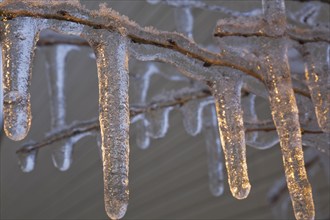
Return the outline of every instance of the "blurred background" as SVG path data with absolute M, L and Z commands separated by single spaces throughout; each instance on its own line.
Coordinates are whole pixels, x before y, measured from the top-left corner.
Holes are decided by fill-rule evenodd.
M 169 131 L 163 139 L 152 140 L 149 148 L 142 150 L 136 146 L 136 131 L 132 124 L 130 132 L 130 171 L 129 175 L 130 199 L 128 209 L 124 219 L 289 219 L 294 218 L 291 203 L 286 189 L 279 197 L 277 203 L 268 201 L 267 195 L 276 181 L 284 176 L 281 153 L 278 145 L 272 148 L 260 151 L 247 146 L 247 158 L 249 174 L 252 187 L 249 197 L 243 200 L 234 199 L 230 193 L 225 172 L 225 184 L 223 196 L 215 197 L 209 192 L 205 143 L 202 133 L 194 137 L 187 134 L 182 123 L 182 114 L 177 109 L 170 112 Z M 50 129 L 50 112 L 47 85 L 45 53 L 54 50 L 54 46 L 37 47 L 34 65 L 31 91 L 33 120 L 29 135 L 24 141 L 16 142 L 10 140 L 1 132 L 0 212 L 1 219 L 108 219 L 104 210 L 102 166 L 96 138 L 91 136 L 84 138 L 75 145 L 72 166 L 67 172 L 61 172 L 54 167 L 51 160 L 52 144 L 39 151 L 35 170 L 29 173 L 23 173 L 19 168 L 15 151 L 27 140 L 40 141 Z M 98 117 L 98 94 L 96 64 L 90 48 L 82 47 L 69 53 L 66 62 L 66 83 L 67 123 Z M 153 5 L 139 0 L 103 1 L 82 0 L 81 3 L 90 9 L 98 9 L 99 3 L 105 2 L 108 6 L 135 21 L 142 26 L 153 26 L 161 30 L 175 31 L 173 8 L 160 4 Z M 329 219 L 330 192 L 326 172 L 321 165 L 317 165 L 313 172 L 309 173 L 309 178 L 313 188 L 317 219 Z M 217 19 L 224 16 L 222 14 L 195 9 L 193 13 L 194 17 L 194 41 L 205 46 L 215 42 L 212 35 Z M 187 82 L 175 83 L 158 76 L 153 76 L 151 82 L 148 98 L 172 88 L 187 86 Z M 261 7 L 260 1 L 222 1 L 215 0 L 206 2 L 213 5 L 224 5 L 232 9 L 247 11 Z M 130 75 L 140 71 L 144 66 L 133 59 L 130 63 Z M 159 67 L 166 73 L 176 74 L 177 70 L 161 63 Z M 269 114 L 268 106 L 262 104 L 257 108 L 265 114 Z M 295 7 L 295 3 L 291 3 L 290 7 Z

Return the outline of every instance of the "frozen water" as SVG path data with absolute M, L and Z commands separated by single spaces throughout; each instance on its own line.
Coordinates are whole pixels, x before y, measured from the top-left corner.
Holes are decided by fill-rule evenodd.
M 224 152 L 230 189 L 234 197 L 238 199 L 243 199 L 248 196 L 251 187 L 248 176 L 246 160 L 246 156 L 245 135 L 243 121 L 243 113 L 241 107 L 241 90 L 242 82 L 239 78 L 239 73 L 233 71 L 228 74 L 221 76 L 210 85 L 210 88 L 215 99 L 217 116 L 222 146 Z
M 193 38 L 193 29 L 194 19 L 192 13 L 191 8 L 187 7 L 182 7 L 184 8 L 175 8 L 174 12 L 175 18 L 176 30 L 179 32 L 184 34 L 190 38 Z
M 215 107 L 212 103 L 212 105 L 205 106 L 203 113 L 204 113 L 203 128 L 204 126 L 203 133 L 204 139 L 206 144 L 207 156 L 208 169 L 209 185 L 210 190 L 213 196 L 217 197 L 223 194 L 224 188 L 224 175 L 223 166 L 224 166 L 223 162 L 221 144 L 219 136 Z
M 44 49 L 45 52 L 48 81 L 49 93 L 50 99 L 51 121 L 51 125 L 52 129 L 59 129 L 66 125 L 66 111 L 65 86 L 66 78 L 65 65 L 68 53 L 73 50 L 79 49 L 75 46 L 69 45 L 59 45 L 54 48 L 48 49 Z M 53 150 L 52 159 L 55 167 L 62 171 L 69 169 L 71 163 L 73 142 L 79 136 L 75 136 L 67 140 L 57 143 Z
M 314 219 L 314 206 L 311 188 L 309 183 L 304 165 L 304 160 L 302 148 L 301 132 L 298 114 L 298 110 L 292 86 L 287 54 L 287 47 L 285 39 L 273 40 L 265 39 L 263 42 L 263 46 L 265 54 L 263 62 L 265 63 L 264 76 L 264 80 L 269 92 L 269 97 L 273 119 L 280 141 L 288 187 L 290 194 L 296 218 L 299 219 Z
M 33 171 L 35 167 L 37 154 L 37 150 L 32 150 L 34 151 L 26 152 L 22 152 L 18 153 L 18 162 L 20 167 L 23 172 L 29 172 Z
M 318 123 L 321 129 L 326 133 L 330 133 L 330 63 L 329 59 L 330 55 L 330 45 L 327 43 L 309 43 L 304 45 L 307 52 L 305 73 L 308 87 L 310 91 L 311 97 L 315 107 L 315 111 L 317 118 Z
M 148 136 L 147 129 L 148 122 L 147 121 L 145 118 L 144 114 L 140 114 L 139 116 L 134 123 L 134 129 L 136 136 L 136 142 L 137 146 L 141 149 L 146 149 L 149 147 L 150 143 L 150 137 Z M 131 123 L 133 123 L 132 121 Z
M 113 219 L 118 219 L 124 217 L 128 204 L 129 192 L 128 187 L 129 140 L 129 115 L 128 92 L 128 84 L 129 80 L 128 73 L 128 57 L 126 39 L 115 33 L 110 33 L 103 30 L 95 30 L 87 28 L 83 34 L 93 48 L 96 55 L 99 85 L 99 118 L 102 142 L 103 175 L 104 179 L 104 190 L 105 208 L 109 217 Z
M 145 117 L 147 121 L 147 130 L 148 136 L 155 139 L 164 137 L 166 134 L 169 127 L 169 114 L 173 109 L 173 107 L 168 107 L 164 108 L 161 108 L 145 113 Z
M 200 100 L 196 99 L 188 102 L 183 105 L 180 109 L 182 113 L 184 127 L 188 134 L 195 136 L 199 133 L 201 132 L 202 127 L 203 117 L 202 115 L 204 106 L 215 102 L 212 100 Z
M 31 123 L 30 95 L 29 88 L 31 76 L 32 62 L 34 55 L 34 50 L 38 36 L 37 24 L 35 19 L 31 18 L 16 18 L 8 21 L 4 20 L 2 23 L 3 27 L 3 32 L 1 33 L 2 43 L 2 58 L 4 62 L 3 69 L 3 78 L 4 104 L 3 108 L 4 114 L 4 129 L 7 136 L 13 140 L 22 140 L 28 133 Z
M 71 165 L 72 161 L 73 149 L 74 145 L 81 139 L 91 134 L 86 132 L 75 136 L 70 137 L 68 140 L 62 141 L 60 142 L 58 146 L 54 147 L 54 150 L 52 154 L 52 159 L 54 166 L 60 170 L 61 171 L 65 171 L 69 169 Z

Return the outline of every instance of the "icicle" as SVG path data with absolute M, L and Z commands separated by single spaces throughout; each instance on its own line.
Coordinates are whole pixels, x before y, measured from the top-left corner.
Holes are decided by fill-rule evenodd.
M 164 137 L 166 134 L 169 127 L 169 114 L 173 109 L 173 107 L 167 107 L 165 108 L 160 108 L 149 112 L 145 114 L 146 119 L 148 123 L 147 128 L 148 136 L 155 139 Z
M 176 30 L 184 34 L 190 38 L 193 38 L 193 25 L 194 19 L 190 7 L 184 7 L 182 8 L 176 8 L 174 9 L 175 17 Z
M 90 133 L 86 132 L 69 138 L 68 140 L 63 141 L 57 146 L 55 148 L 52 154 L 52 159 L 54 166 L 60 170 L 61 171 L 65 171 L 69 169 L 71 165 L 72 161 L 73 149 L 74 145 L 82 138 L 90 135 Z
M 287 43 L 285 38 L 260 38 L 260 42 L 265 53 L 263 61 L 265 69 L 262 69 L 263 78 L 266 86 L 269 92 L 269 97 L 273 119 L 280 141 L 287 183 L 296 219 L 314 219 L 315 213 L 311 187 L 308 180 L 304 163 L 304 158 L 302 148 L 301 131 L 299 122 L 298 111 L 293 89 L 292 88 L 290 70 L 287 54 Z M 286 28 L 286 23 L 285 6 L 283 0 L 263 0 L 264 16 L 267 22 L 266 29 L 267 34 L 273 35 L 282 36 Z
M 229 75 L 219 77 L 218 79 L 210 83 L 210 88 L 215 99 L 217 114 L 219 128 L 222 145 L 225 157 L 229 184 L 233 196 L 239 199 L 243 199 L 247 197 L 251 188 L 248 177 L 246 159 L 246 155 L 245 138 L 243 120 L 243 113 L 241 109 L 241 90 L 242 82 L 238 77 L 236 72 L 231 71 Z
M 269 96 L 274 123 L 280 140 L 286 176 L 287 177 L 288 187 L 291 197 L 295 213 L 297 219 L 314 219 L 314 207 L 311 188 L 309 183 L 304 165 L 304 160 L 302 148 L 301 133 L 298 115 L 298 109 L 296 103 L 294 94 L 291 83 L 290 72 L 286 51 L 286 42 L 283 40 L 274 40 L 274 42 L 269 43 L 269 39 L 266 39 L 269 45 L 265 45 L 271 54 L 265 56 L 266 69 L 264 73 L 264 80 L 269 92 Z
M 327 43 L 309 43 L 304 45 L 308 55 L 306 55 L 305 76 L 306 74 L 307 83 L 315 109 L 316 114 L 318 123 L 321 129 L 326 133 L 330 133 L 330 45 Z
M 158 68 L 155 64 L 151 63 L 147 63 L 146 68 L 148 69 L 142 73 L 138 73 L 132 77 L 134 77 L 134 79 L 131 84 L 130 87 L 133 91 L 133 103 L 136 103 L 140 105 L 146 104 L 147 97 L 150 84 L 151 77 L 154 75 L 159 73 L 159 69 Z
M 90 43 L 95 52 L 96 56 L 99 84 L 99 118 L 102 141 L 102 152 L 104 180 L 104 187 L 105 209 L 110 218 L 114 219 L 118 219 L 123 217 L 127 209 L 129 195 L 128 184 L 129 143 L 129 117 L 128 94 L 128 64 L 127 43 L 125 39 L 117 34 L 102 30 L 87 29 L 84 35 Z
M 30 172 L 34 170 L 36 161 L 37 154 L 37 150 L 31 150 L 33 151 L 25 152 L 21 152 L 17 155 L 19 160 L 18 161 L 20 167 L 23 172 Z M 28 146 L 25 148 L 28 149 Z
M 207 156 L 208 167 L 209 187 L 212 195 L 217 197 L 223 194 L 224 188 L 224 181 L 223 164 L 221 144 L 219 136 L 218 128 L 217 123 L 216 113 L 214 105 L 210 105 L 204 108 L 204 118 L 203 123 L 204 127 L 203 131 L 204 139 L 206 144 Z
M 146 127 L 147 127 L 147 123 L 148 123 L 143 114 L 142 116 L 141 114 L 141 120 L 137 121 L 136 126 L 135 132 L 136 130 L 136 143 L 139 148 L 144 149 L 148 148 L 150 144 L 150 138 L 148 135 Z
M 191 100 L 183 105 L 180 109 L 182 113 L 184 127 L 188 134 L 195 136 L 199 133 L 201 132 L 202 126 L 203 117 L 202 116 L 204 106 L 208 105 L 212 102 L 213 104 L 213 100 L 202 100 L 204 101 L 196 100 Z
M 3 32 L 1 33 L 2 41 L 3 72 L 4 100 L 4 129 L 8 137 L 13 140 L 22 140 L 27 134 L 29 130 L 31 122 L 30 95 L 29 90 L 30 80 L 31 76 L 32 60 L 34 56 L 34 50 L 38 37 L 38 33 L 36 20 L 32 18 L 19 17 L 9 20 L 3 19 L 2 23 L 3 27 Z
M 71 45 L 60 45 L 50 49 L 50 53 L 45 53 L 48 70 L 49 92 L 50 99 L 51 121 L 51 126 L 53 130 L 59 129 L 66 125 L 66 112 L 65 89 L 66 74 L 65 71 L 65 61 L 69 52 L 78 48 Z M 53 148 L 52 159 L 55 167 L 62 171 L 68 170 L 72 162 L 71 158 L 72 158 L 73 147 L 73 143 L 77 137 L 76 136 L 67 140 L 59 142 L 56 147 Z

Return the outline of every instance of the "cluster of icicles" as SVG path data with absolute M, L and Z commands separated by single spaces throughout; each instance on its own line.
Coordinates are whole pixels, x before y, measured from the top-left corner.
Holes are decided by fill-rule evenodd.
M 268 94 L 273 119 L 279 138 L 261 138 L 258 132 L 245 133 L 243 118 L 247 117 L 252 122 L 257 120 L 255 105 L 256 97 L 253 93 L 241 98 L 241 90 L 244 86 L 256 91 L 265 89 L 250 78 L 246 81 L 253 81 L 254 85 L 246 83 L 244 74 L 228 67 L 217 68 L 216 74 L 210 74 L 215 68 L 206 65 L 199 67 L 189 64 L 191 57 L 176 59 L 176 52 L 170 53 L 168 49 L 158 48 L 153 45 L 134 45 L 126 35 L 124 28 L 118 32 L 94 28 L 80 23 L 56 19 L 55 15 L 47 19 L 24 16 L 15 18 L 3 16 L 0 25 L 1 29 L 0 36 L 2 48 L 3 105 L 4 129 L 7 136 L 13 140 L 22 140 L 28 133 L 31 122 L 31 116 L 29 88 L 31 76 L 31 65 L 37 40 L 41 30 L 50 29 L 60 33 L 80 36 L 86 40 L 95 52 L 99 84 L 99 113 L 104 179 L 104 193 L 106 211 L 110 218 L 117 219 L 123 217 L 127 209 L 129 193 L 128 187 L 129 131 L 130 117 L 128 97 L 128 84 L 129 80 L 128 65 L 129 54 L 142 61 L 157 60 L 166 62 L 175 66 L 188 77 L 202 81 L 211 92 L 214 99 L 191 100 L 181 107 L 184 125 L 188 133 L 194 136 L 203 131 L 207 147 L 209 167 L 210 188 L 214 195 L 220 195 L 223 190 L 223 180 L 221 150 L 222 146 L 224 155 L 230 189 L 234 197 L 241 199 L 247 198 L 251 188 L 248 176 L 246 160 L 246 143 L 257 148 L 268 148 L 280 142 L 288 187 L 296 219 L 314 219 L 314 207 L 311 188 L 306 173 L 302 148 L 302 138 L 297 104 L 292 85 L 287 53 L 288 49 L 285 37 L 281 37 L 285 31 L 286 25 L 284 2 L 279 0 L 263 0 L 263 17 L 269 27 L 263 30 L 270 36 L 250 40 L 258 49 L 258 58 L 263 65 L 258 67 Z M 306 63 L 306 78 L 319 126 L 326 133 L 330 133 L 329 112 L 329 52 L 329 43 L 309 43 L 304 46 L 309 54 Z M 67 53 L 77 47 L 71 46 L 57 46 L 53 54 L 46 55 L 48 62 L 52 111 L 52 130 L 66 126 L 65 117 L 65 101 L 63 84 L 65 80 L 64 61 Z M 142 148 L 149 146 L 150 138 L 163 138 L 168 128 L 168 116 L 173 107 L 167 107 L 140 114 L 130 120 L 138 127 L 137 143 Z M 90 133 L 71 137 L 54 150 L 53 160 L 56 166 L 62 171 L 70 167 L 73 144 Z M 141 104 L 146 104 L 146 96 L 151 76 L 160 72 L 154 64 L 150 64 L 145 72 L 135 86 L 141 92 L 137 101 Z M 182 8 L 177 14 L 179 31 L 192 38 L 192 22 L 191 11 L 187 8 Z M 31 3 L 35 7 L 46 4 L 80 7 L 78 2 L 74 1 L 67 2 L 23 0 L 18 3 L 28 11 Z M 227 19 L 218 22 L 217 33 L 226 33 L 236 26 L 230 23 L 226 26 Z M 25 161 L 23 167 L 26 171 L 33 170 L 34 150 L 29 156 L 23 155 Z M 112 11 L 103 7 L 99 11 L 105 15 L 110 14 L 118 20 L 118 26 L 127 21 Z M 0 9 L 13 7 L 13 1 L 5 1 L 0 4 Z M 82 20 L 87 18 L 73 10 L 70 14 Z M 245 56 L 246 50 L 238 50 L 238 55 Z M 220 48 L 225 41 L 225 37 L 219 40 Z M 181 69 L 180 64 L 189 66 Z M 174 77 L 176 81 L 184 78 Z

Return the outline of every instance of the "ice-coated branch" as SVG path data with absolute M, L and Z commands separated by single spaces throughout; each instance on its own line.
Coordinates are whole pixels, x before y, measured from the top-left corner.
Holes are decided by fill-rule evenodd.
M 199 47 L 192 41 L 177 33 L 165 32 L 161 32 L 154 29 L 146 28 L 142 28 L 133 22 L 128 20 L 125 16 L 120 16 L 117 12 L 109 10 L 99 15 L 99 13 L 95 11 L 91 11 L 65 4 L 66 11 L 61 10 L 63 5 L 60 2 L 52 7 L 48 7 L 42 4 L 29 5 L 29 10 L 23 10 L 20 8 L 27 8 L 25 1 L 15 3 L 9 2 L 0 3 L 0 16 L 11 18 L 14 17 L 37 17 L 45 19 L 52 19 L 62 21 L 67 21 L 80 24 L 91 27 L 95 29 L 101 29 L 118 32 L 124 34 L 136 44 L 153 45 L 158 47 L 167 48 L 180 53 L 185 56 L 201 61 L 202 65 L 213 66 L 226 66 L 240 70 L 255 77 L 259 76 L 257 64 L 251 60 L 247 60 L 236 56 L 230 52 L 215 54 Z M 297 35 L 295 40 L 302 41 L 306 40 L 310 41 L 310 35 L 305 40 L 303 35 Z M 326 39 L 321 38 L 320 40 L 330 41 L 328 36 Z M 326 34 L 322 34 L 322 36 L 327 36 Z
M 131 121 L 135 121 L 135 119 L 138 115 L 158 109 L 172 107 L 178 107 L 183 106 L 190 101 L 195 100 L 196 101 L 211 97 L 211 93 L 209 90 L 201 89 L 194 89 L 190 90 L 185 90 L 176 92 L 167 99 L 158 100 L 158 101 L 151 102 L 145 105 L 130 105 L 130 115 Z M 99 131 L 99 124 L 97 119 L 92 119 L 85 121 L 79 122 L 75 122 L 59 130 L 56 130 L 48 135 L 42 140 L 40 142 L 24 144 L 23 147 L 18 150 L 17 153 L 22 152 L 28 153 L 29 152 L 41 148 L 49 146 L 54 143 L 77 135 L 85 133 L 89 133 L 92 131 Z M 248 132 L 264 131 L 266 132 L 271 131 L 275 131 L 274 124 L 272 120 L 259 120 L 257 121 L 244 121 L 245 132 L 250 133 Z M 319 130 L 302 129 L 302 134 L 309 134 L 313 135 L 322 134 L 323 132 Z M 303 124 L 302 126 L 308 126 Z

